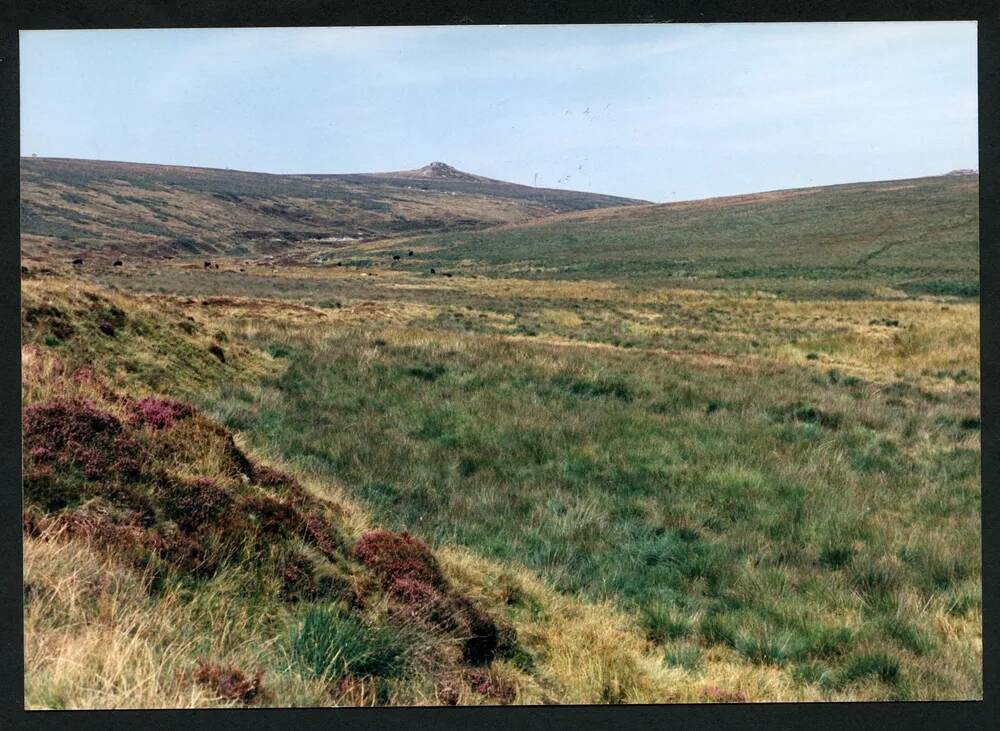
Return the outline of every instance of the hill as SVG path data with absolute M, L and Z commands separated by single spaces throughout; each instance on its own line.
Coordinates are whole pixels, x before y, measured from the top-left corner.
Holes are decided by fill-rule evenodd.
M 785 293 L 808 290 L 868 293 L 882 284 L 911 293 L 974 295 L 978 294 L 978 174 L 960 173 L 926 178 L 797 189 L 685 202 L 569 213 L 542 220 L 472 232 L 437 233 L 408 240 L 407 246 L 417 251 L 421 264 L 470 274 L 548 279 L 610 279 L 688 287 L 738 287 Z M 337 255 L 364 258 L 380 245 L 348 247 Z
M 581 192 L 532 188 L 464 173 L 439 162 L 416 171 L 376 174 L 338 175 L 279 175 L 190 167 L 52 158 L 21 158 L 22 240 L 26 252 L 104 253 L 111 256 L 138 255 L 250 255 L 282 252 L 303 241 L 333 250 L 347 242 L 431 231 L 475 229 L 490 225 L 525 221 L 561 212 L 605 206 L 636 204 L 640 201 Z

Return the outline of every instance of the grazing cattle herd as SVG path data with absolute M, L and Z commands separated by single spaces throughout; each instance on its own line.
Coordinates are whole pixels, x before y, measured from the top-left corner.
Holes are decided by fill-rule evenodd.
M 209 261 L 203 261 L 203 270 L 220 269 L 220 264 Z M 84 265 L 84 258 L 73 258 L 72 265 L 77 267 Z M 112 265 L 114 267 L 120 267 L 124 266 L 123 260 L 115 259 Z M 402 256 L 398 254 L 392 254 L 392 261 L 400 261 Z M 451 278 L 454 274 L 446 272 L 442 272 L 443 277 Z M 344 261 L 337 261 L 335 267 L 344 267 Z M 407 257 L 414 257 L 414 250 L 408 250 Z M 430 267 L 430 274 L 437 274 L 436 268 Z M 240 267 L 238 272 L 245 273 L 246 269 L 244 267 Z M 175 258 L 171 256 L 162 257 L 167 260 Z M 368 276 L 378 276 L 376 275 L 368 272 Z M 275 271 L 273 264 L 271 272 Z

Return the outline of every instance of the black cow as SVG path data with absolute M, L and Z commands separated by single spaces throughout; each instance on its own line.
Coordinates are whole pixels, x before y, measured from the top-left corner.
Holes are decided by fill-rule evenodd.
M 77 258 L 72 261 L 72 264 L 76 266 L 82 265 L 85 261 L 81 258 Z
M 204 268 L 207 268 L 205 269 L 211 268 L 212 264 L 212 263 L 207 261 L 205 262 L 204 263 Z
M 392 259 L 395 261 L 401 260 L 399 259 L 402 258 L 398 255 L 393 255 Z
M 445 273 L 444 276 L 450 278 L 452 277 L 452 274 L 450 273 Z
M 435 268 L 431 268 L 430 271 L 431 274 L 435 274 L 436 272 Z
M 336 264 L 336 266 L 341 267 L 343 266 L 343 263 L 339 261 Z
M 415 253 L 411 250 L 409 251 L 408 252 L 408 256 L 411 256 L 411 258 L 414 254 Z
M 113 266 L 118 267 L 123 266 L 123 262 L 120 260 L 116 260 L 113 262 Z

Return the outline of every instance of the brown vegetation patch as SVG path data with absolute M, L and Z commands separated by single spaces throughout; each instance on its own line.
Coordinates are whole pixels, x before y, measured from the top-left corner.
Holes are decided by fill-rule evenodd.
M 705 686 L 700 689 L 699 696 L 708 702 L 719 703 L 745 703 L 749 702 L 749 696 L 744 691 L 735 691 L 713 686 Z
M 25 308 L 24 319 L 27 324 L 45 324 L 52 333 L 61 340 L 67 340 L 74 334 L 75 330 L 68 317 L 63 311 L 53 305 L 46 304 L 38 306 Z
M 441 704 L 451 706 L 457 705 L 461 701 L 462 690 L 466 688 L 501 705 L 511 704 L 517 696 L 517 687 L 515 683 L 487 671 L 477 670 L 456 671 L 452 670 L 439 673 L 436 677 L 435 689 L 437 697 Z
M 252 479 L 256 484 L 267 487 L 298 487 L 298 482 L 293 476 L 281 470 L 269 466 L 256 463 L 252 463 Z
M 229 701 L 238 701 L 244 704 L 249 704 L 264 694 L 262 685 L 263 673 L 259 670 L 251 677 L 247 677 L 244 672 L 234 666 L 226 666 L 209 663 L 199 660 L 196 668 L 193 672 L 193 678 L 195 682 L 209 689 L 218 698 Z
M 499 704 L 504 705 L 511 703 L 515 698 L 517 693 L 516 685 L 510 681 L 481 671 L 470 671 L 466 676 L 470 686 L 476 692 L 498 702 Z

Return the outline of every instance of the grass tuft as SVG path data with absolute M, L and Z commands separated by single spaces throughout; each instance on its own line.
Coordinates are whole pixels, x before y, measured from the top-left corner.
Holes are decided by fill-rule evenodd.
M 399 677 L 406 671 L 407 649 L 398 635 L 387 628 L 369 626 L 358 619 L 339 610 L 316 608 L 308 611 L 297 628 L 291 641 L 291 656 L 301 670 L 319 679 L 330 681 L 350 675 L 361 677 Z

